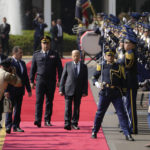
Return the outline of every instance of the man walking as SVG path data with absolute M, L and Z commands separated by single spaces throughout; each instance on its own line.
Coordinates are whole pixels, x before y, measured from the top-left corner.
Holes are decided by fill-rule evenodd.
M 56 74 L 58 71 L 58 84 L 59 82 L 61 77 L 62 71 L 62 65 L 61 60 L 57 52 L 54 51 L 50 49 L 50 44 L 51 40 L 50 37 L 46 36 L 41 41 L 41 45 L 42 49 L 35 52 L 32 59 L 32 64 L 30 72 L 31 89 L 32 87 L 33 89 L 35 84 L 34 82 L 35 78 L 35 74 L 37 74 L 36 83 L 36 101 L 35 116 L 35 120 L 34 125 L 37 125 L 37 127 L 41 127 L 42 115 L 43 107 L 44 97 L 46 94 L 46 103 L 45 118 L 44 116 L 45 122 L 45 126 L 51 126 L 51 122 L 50 124 L 51 119 L 53 106 L 53 102 L 56 85 Z
M 22 59 L 23 52 L 21 48 L 19 46 L 15 46 L 12 51 L 12 64 L 10 64 L 16 68 L 16 73 L 20 78 L 22 82 L 22 86 L 17 88 L 13 86 L 9 86 L 7 90 L 9 97 L 12 102 L 12 104 L 14 108 L 14 113 L 13 111 L 14 117 L 13 121 L 12 118 L 12 113 L 7 113 L 6 116 L 6 122 L 5 124 L 6 128 L 6 132 L 9 134 L 11 132 L 11 128 L 13 125 L 13 131 L 16 132 L 23 132 L 25 131 L 20 128 L 21 116 L 21 109 L 22 105 L 23 97 L 25 93 L 25 87 L 27 90 L 29 98 L 30 97 L 32 96 L 31 89 L 27 72 L 26 64 L 25 63 Z
M 72 53 L 72 61 L 71 61 L 67 63 L 66 64 L 63 71 L 60 83 L 60 86 L 59 91 L 60 95 L 64 95 L 65 97 L 65 124 L 64 129 L 69 130 L 71 130 L 71 124 L 73 128 L 77 130 L 79 129 L 78 124 L 79 119 L 80 105 L 82 96 L 87 96 L 88 92 L 88 77 L 87 66 L 78 60 L 80 60 L 80 52 L 77 50 L 73 50 Z M 73 117 L 72 115 L 72 102 L 74 102 L 74 106 Z

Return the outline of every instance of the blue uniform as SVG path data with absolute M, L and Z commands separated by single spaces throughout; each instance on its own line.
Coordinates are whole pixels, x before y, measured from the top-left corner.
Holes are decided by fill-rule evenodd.
M 132 133 L 136 133 L 138 132 L 137 125 L 137 116 L 136 103 L 137 91 L 138 87 L 137 70 L 137 64 L 136 55 L 134 50 L 130 50 L 125 53 L 125 69 L 127 84 L 127 92 L 126 99 L 127 97 L 126 105 L 130 119 L 129 121 L 128 119 L 128 122 L 131 134 Z M 131 119 L 131 124 L 130 122 Z
M 103 69 L 101 72 L 101 67 L 102 66 L 98 65 L 97 70 L 94 74 L 93 77 L 93 83 L 95 84 L 96 80 L 97 82 L 99 78 L 102 73 L 102 83 L 105 83 L 103 89 L 100 91 L 99 96 L 99 100 L 98 107 L 95 118 L 93 132 L 96 133 L 98 132 L 101 126 L 102 121 L 106 111 L 109 106 L 110 103 L 112 102 L 115 108 L 119 119 L 120 125 L 123 131 L 126 136 L 130 135 L 128 127 L 128 123 L 126 113 L 125 114 L 123 103 L 121 99 L 122 99 L 123 90 L 121 89 L 124 87 L 125 83 L 125 79 L 124 68 L 117 64 L 118 63 L 108 64 L 105 62 L 103 65 Z
M 30 77 L 31 83 L 34 83 L 35 75 L 36 74 L 37 74 L 36 83 L 36 100 L 35 117 L 35 121 L 41 123 L 43 106 L 44 96 L 45 94 L 46 96 L 46 103 L 45 118 L 45 122 L 50 122 L 52 113 L 53 103 L 54 94 L 56 86 L 56 72 L 58 72 L 58 76 L 59 82 L 61 77 L 62 71 L 62 65 L 61 60 L 57 52 L 50 50 L 49 51 L 46 57 L 42 51 L 36 51 L 33 56 L 32 60 L 32 64 L 30 72 Z

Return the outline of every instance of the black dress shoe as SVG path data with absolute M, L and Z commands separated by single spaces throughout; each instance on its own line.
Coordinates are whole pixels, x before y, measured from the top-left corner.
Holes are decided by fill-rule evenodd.
M 134 141 L 134 138 L 130 135 L 126 135 L 126 140 L 129 141 Z
M 49 122 L 45 122 L 45 126 L 51 126 L 53 125 Z
M 39 128 L 41 127 L 41 123 L 37 121 L 35 121 L 34 124 L 35 125 Z
M 72 125 L 72 128 L 76 130 L 80 130 L 80 128 L 78 126 L 74 125 Z
M 71 126 L 67 125 L 69 126 L 65 126 L 64 129 L 67 130 L 71 130 Z
M 9 134 L 11 133 L 11 128 L 6 128 L 6 133 Z
M 97 138 L 97 134 L 93 132 L 92 131 L 92 135 L 91 138 L 96 139 Z
M 24 132 L 24 130 L 23 130 L 19 127 L 17 128 L 13 128 L 13 132 Z
M 0 128 L 1 130 L 2 126 L 0 123 Z

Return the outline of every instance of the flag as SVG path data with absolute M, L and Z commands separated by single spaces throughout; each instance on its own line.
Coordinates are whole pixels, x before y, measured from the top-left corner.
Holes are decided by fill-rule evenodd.
M 89 0 L 76 0 L 75 16 L 76 19 L 80 21 L 82 21 L 82 17 L 84 17 L 88 23 L 89 20 L 89 16 L 87 10 L 90 6 L 91 8 L 91 4 Z

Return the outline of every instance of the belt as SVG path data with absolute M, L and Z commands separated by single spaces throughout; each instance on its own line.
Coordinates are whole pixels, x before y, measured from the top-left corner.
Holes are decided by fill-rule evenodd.
M 115 86 L 108 84 L 106 84 L 105 87 L 113 89 L 115 88 Z

